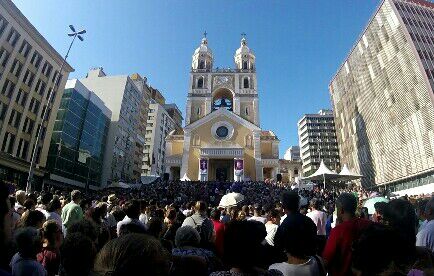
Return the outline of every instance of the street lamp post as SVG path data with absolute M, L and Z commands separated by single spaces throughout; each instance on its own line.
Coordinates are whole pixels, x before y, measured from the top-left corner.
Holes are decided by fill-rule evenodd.
M 42 133 L 43 124 L 47 119 L 49 106 L 52 104 L 52 101 L 56 91 L 57 91 L 58 87 L 65 63 L 75 39 L 78 37 L 80 41 L 84 41 L 82 34 L 86 34 L 86 30 L 76 31 L 73 25 L 69 25 L 70 30 L 71 28 L 72 33 L 68 33 L 68 36 L 73 37 L 73 38 L 66 54 L 61 64 L 59 72 L 56 76 L 53 87 L 51 88 L 47 102 L 47 104 L 44 110 L 41 122 L 38 129 L 37 134 L 34 145 L 30 165 L 29 171 L 26 188 L 26 192 L 29 193 L 31 192 L 34 173 L 34 170 L 39 143 Z

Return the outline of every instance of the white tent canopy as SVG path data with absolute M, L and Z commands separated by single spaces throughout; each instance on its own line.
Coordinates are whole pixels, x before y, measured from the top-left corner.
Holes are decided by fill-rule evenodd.
M 359 179 L 363 177 L 363 176 L 352 172 L 348 169 L 347 165 L 344 165 L 340 173 L 339 174 L 340 178 L 338 179 L 342 181 L 347 181 Z
M 302 179 L 307 180 L 322 180 L 325 186 L 326 181 L 329 180 L 338 180 L 340 177 L 340 175 L 330 170 L 325 164 L 323 160 L 322 159 L 319 167 L 317 171 L 311 175 Z
M 335 180 L 339 178 L 339 174 L 336 173 L 332 171 L 327 167 L 323 161 L 321 161 L 320 165 L 317 171 L 311 175 L 302 179 L 307 180 Z

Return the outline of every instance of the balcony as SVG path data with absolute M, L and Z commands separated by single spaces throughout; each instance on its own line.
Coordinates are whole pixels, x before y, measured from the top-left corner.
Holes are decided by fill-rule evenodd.
M 195 94 L 204 95 L 208 94 L 208 89 L 206 88 L 194 88 L 196 89 L 192 89 L 191 94 Z
M 164 160 L 166 161 L 164 162 L 166 166 L 181 166 L 182 164 L 182 156 L 180 155 L 175 155 L 171 156 L 167 156 Z

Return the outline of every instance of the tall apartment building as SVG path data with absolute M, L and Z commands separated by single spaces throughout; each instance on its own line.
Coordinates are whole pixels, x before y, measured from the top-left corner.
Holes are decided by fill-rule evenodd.
M 284 159 L 286 160 L 295 161 L 301 160 L 300 153 L 300 147 L 298 146 L 290 146 L 286 151 L 284 155 Z
M 434 4 L 423 0 L 383 0 L 347 57 L 332 80 L 330 86 L 330 91 L 335 117 L 342 163 L 365 176 L 362 180 L 363 186 L 384 185 L 394 191 L 404 190 L 423 186 L 431 183 L 431 192 L 434 185 L 434 18 Z
M 10 0 L 1 0 L 0 5 L 0 179 L 25 186 L 37 132 L 42 121 L 42 116 L 47 104 L 48 97 L 58 73 L 56 69 L 60 67 L 63 58 L 45 39 Z M 39 183 L 45 172 L 42 167 L 45 167 L 56 113 L 63 93 L 63 88 L 69 74 L 73 69 L 69 64 L 65 64 L 64 73 L 59 79 L 57 92 L 49 106 L 49 119 L 44 123 L 40 142 L 37 152 L 37 164 L 35 174 L 35 180 Z
M 103 101 L 94 93 L 90 91 L 82 84 L 77 79 L 67 81 L 54 126 L 47 163 L 47 168 L 51 173 L 49 182 L 59 182 L 65 184 L 78 186 L 83 188 L 87 186 L 93 189 L 100 189 L 107 180 L 103 178 L 103 167 L 106 142 L 112 113 L 105 105 Z
M 174 130 L 180 130 L 182 127 L 182 114 L 176 105 L 177 104 L 165 104 L 165 100 L 163 95 L 158 90 L 151 87 L 151 99 L 147 121 L 145 141 L 145 156 L 143 160 L 142 175 L 147 176 L 162 176 L 165 172 L 165 168 L 164 164 L 166 153 L 166 136 Z
M 95 68 L 90 70 L 86 77 L 79 81 L 89 90 L 94 92 L 97 96 L 103 100 L 106 105 L 112 112 L 111 119 L 106 148 L 106 161 L 104 165 L 103 178 L 106 178 L 108 183 L 120 181 L 128 183 L 135 183 L 140 181 L 144 145 L 145 145 L 145 130 L 142 126 L 146 123 L 143 120 L 146 112 L 145 94 L 140 86 L 136 85 L 136 80 L 127 75 L 108 76 L 104 73 L 103 68 Z
M 331 170 L 340 170 L 340 165 L 339 152 L 335 128 L 333 112 L 330 110 L 321 110 L 316 114 L 305 114 L 298 122 L 298 132 L 300 152 L 303 168 L 303 175 L 308 176 L 313 173 L 318 169 L 322 160 Z

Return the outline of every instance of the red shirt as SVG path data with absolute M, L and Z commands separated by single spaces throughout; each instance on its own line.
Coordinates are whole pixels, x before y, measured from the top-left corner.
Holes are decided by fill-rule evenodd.
M 221 257 L 223 254 L 223 242 L 224 230 L 225 226 L 224 223 L 220 222 L 221 221 L 212 220 L 213 223 L 216 236 L 215 242 L 216 250 L 219 256 Z
M 38 262 L 42 264 L 42 265 L 47 271 L 47 275 L 49 276 L 54 275 L 58 275 L 59 271 L 60 261 L 60 252 L 57 252 L 59 251 L 53 249 L 43 248 L 41 252 L 37 254 L 37 258 Z
M 356 218 L 342 223 L 331 230 L 330 235 L 323 252 L 323 257 L 328 264 L 328 269 L 331 276 L 339 275 L 351 275 L 352 247 L 353 241 L 357 240 L 360 236 L 362 231 L 368 227 L 371 223 L 370 221 L 365 219 Z

